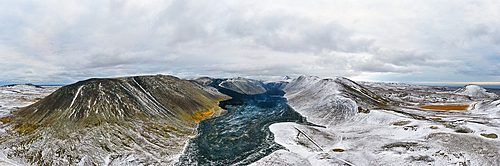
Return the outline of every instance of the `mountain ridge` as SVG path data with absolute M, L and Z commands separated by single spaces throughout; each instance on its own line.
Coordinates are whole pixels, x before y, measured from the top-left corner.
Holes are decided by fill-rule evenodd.
M 196 83 L 171 76 L 155 75 L 153 76 L 142 76 L 111 78 L 99 78 L 86 80 L 62 87 L 43 99 L 12 114 L 7 122 L 2 125 L 7 131 L 0 134 L 1 142 L 1 147 L 7 149 L 7 156 L 11 158 L 20 158 L 24 162 L 39 165 L 76 165 L 80 163 L 86 165 L 163 164 L 171 165 L 176 162 L 175 156 L 180 154 L 188 139 L 196 134 L 197 123 L 202 120 L 208 118 L 222 110 L 217 102 L 229 98 L 225 95 Z

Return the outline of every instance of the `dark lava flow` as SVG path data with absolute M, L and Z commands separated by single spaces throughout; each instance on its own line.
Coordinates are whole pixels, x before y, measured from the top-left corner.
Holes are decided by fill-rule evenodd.
M 198 135 L 191 139 L 184 153 L 181 157 L 177 165 L 244 165 L 249 164 L 262 158 L 279 149 L 285 149 L 285 147 L 274 142 L 274 134 L 269 130 L 269 126 L 274 123 L 285 122 L 295 122 L 300 124 L 315 125 L 307 122 L 305 118 L 286 104 L 287 100 L 283 97 L 285 92 L 275 89 L 269 89 L 266 93 L 254 95 L 249 95 L 241 94 L 225 88 L 218 86 L 221 80 L 216 80 L 210 85 L 216 88 L 221 92 L 232 97 L 232 99 L 220 102 L 219 106 L 229 112 L 222 116 L 201 121 L 198 128 Z

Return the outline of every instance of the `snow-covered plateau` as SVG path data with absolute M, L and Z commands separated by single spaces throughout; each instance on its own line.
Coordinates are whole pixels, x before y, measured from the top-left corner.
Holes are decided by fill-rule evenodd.
M 500 99 L 498 95 L 477 85 L 468 85 L 461 88 L 438 86 L 413 85 L 401 83 L 355 82 L 343 77 L 321 78 L 314 76 L 301 76 L 294 79 L 286 77 L 282 80 L 264 82 L 242 78 L 223 79 L 206 77 L 187 79 L 179 79 L 168 76 L 142 76 L 136 77 L 111 79 L 107 82 L 92 80 L 62 87 L 51 87 L 28 85 L 0 86 L 0 116 L 2 125 L 0 129 L 0 165 L 190 165 L 238 165 L 269 166 L 292 165 L 301 166 L 354 165 L 358 166 L 371 165 L 396 166 L 405 165 L 500 165 Z M 83 126 L 69 131 L 69 138 L 60 138 L 65 134 L 53 133 L 52 124 L 65 124 L 72 121 Z M 26 128 L 23 123 L 35 124 L 36 128 L 21 132 L 19 126 Z M 100 121 L 88 125 L 89 116 Z M 60 107 L 55 99 L 65 100 Z M 115 118 L 114 113 L 123 113 L 122 117 Z M 57 95 L 51 95 L 50 100 L 44 98 L 53 92 Z M 18 140 L 23 142 L 23 146 L 15 144 Z M 64 145 L 71 143 L 81 147 Z M 257 145 L 251 141 L 263 142 Z M 186 103 L 196 105 L 186 107 Z M 87 112 L 95 110 L 95 115 Z M 138 125 L 128 125 L 129 121 Z M 219 107 L 213 105 L 219 101 Z M 172 122 L 164 118 L 172 118 Z

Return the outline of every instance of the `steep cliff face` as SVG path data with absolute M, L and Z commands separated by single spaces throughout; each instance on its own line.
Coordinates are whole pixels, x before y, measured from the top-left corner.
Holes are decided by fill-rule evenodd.
M 1 135 L 1 146 L 7 149 L 7 156 L 15 158 L 19 158 L 25 162 L 43 165 L 75 165 L 79 163 L 89 165 L 95 164 L 99 165 L 108 164 L 116 165 L 129 164 L 164 164 L 168 165 L 174 163 L 190 137 L 194 135 L 199 121 L 210 117 L 222 109 L 217 106 L 218 101 L 228 99 L 228 97 L 200 84 L 170 76 L 157 75 L 104 79 L 91 79 L 75 83 L 61 88 L 40 101 L 13 114 L 4 126 L 8 130 Z

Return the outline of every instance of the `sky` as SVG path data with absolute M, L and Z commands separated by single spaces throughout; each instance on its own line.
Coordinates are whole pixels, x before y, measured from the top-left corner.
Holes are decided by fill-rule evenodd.
M 284 76 L 315 75 L 323 78 L 341 76 L 357 80 L 404 82 L 500 82 L 500 1 L 494 0 L 370 0 L 312 0 L 308 1 L 290 0 L 259 1 L 253 0 L 152 0 L 148 1 L 116 0 L 87 0 L 83 1 L 65 0 L 2 0 L 0 4 L 0 84 L 21 83 L 50 84 L 67 84 L 91 78 L 131 76 L 135 75 L 166 74 L 184 78 L 205 76 L 216 77 L 243 77 L 266 80 L 276 80 Z

